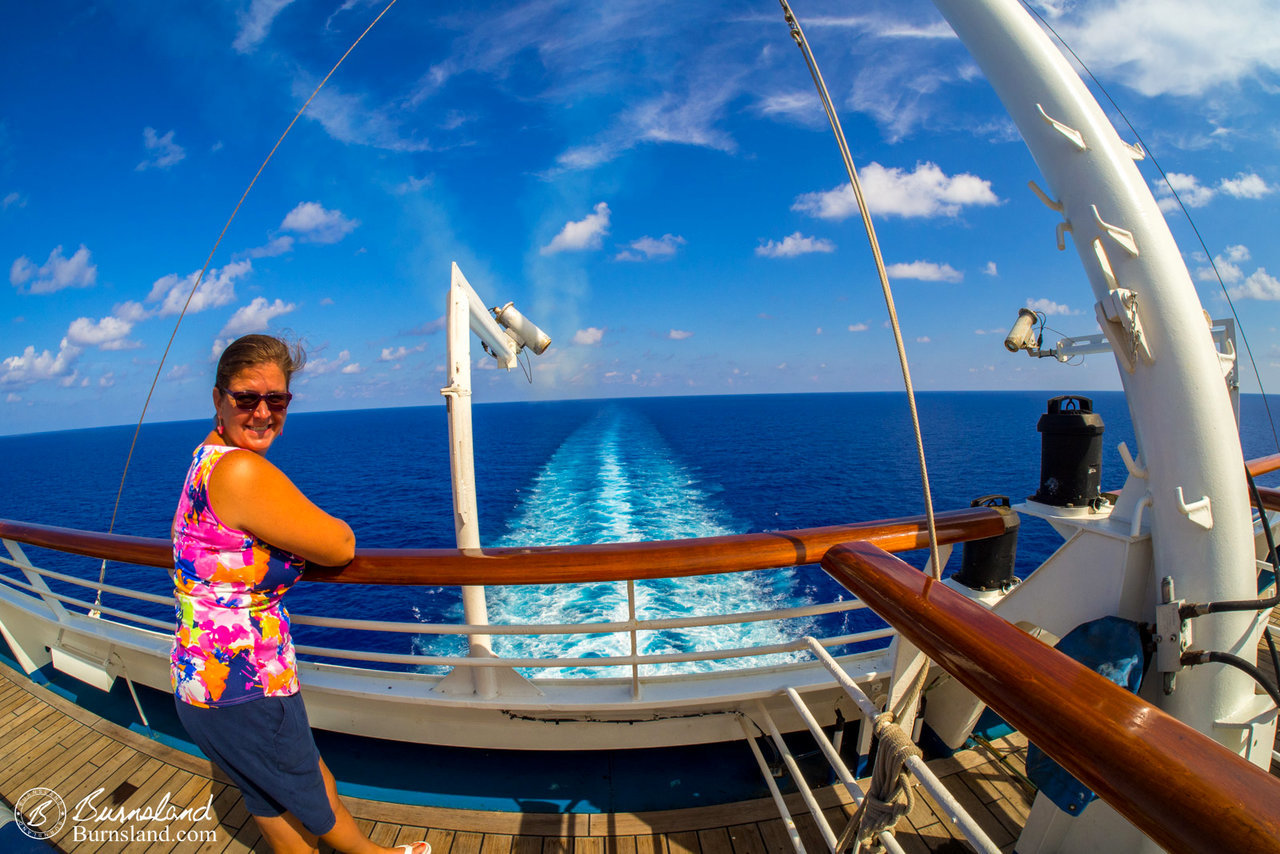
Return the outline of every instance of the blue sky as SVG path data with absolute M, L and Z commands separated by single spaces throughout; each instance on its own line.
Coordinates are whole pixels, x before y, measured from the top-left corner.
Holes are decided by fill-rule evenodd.
M 287 331 L 306 340 L 313 361 L 294 383 L 298 411 L 438 404 L 444 379 L 443 309 L 453 260 L 490 305 L 512 302 L 553 337 L 552 350 L 533 360 L 533 383 L 477 359 L 476 401 L 655 395 L 899 389 L 902 385 L 879 288 L 837 152 L 801 58 L 774 2 L 442 3 L 400 0 L 338 70 L 267 166 L 217 251 L 162 369 L 148 421 L 203 417 L 219 342 L 248 331 Z M 256 168 L 312 89 L 385 2 L 67 3 L 7 3 L 0 15 L 0 260 L 10 280 L 0 287 L 0 434 L 135 422 L 190 285 Z M 1070 336 L 1095 332 L 1091 297 L 1074 252 L 1054 248 L 1055 217 L 1025 187 L 1039 173 L 971 58 L 927 2 L 794 3 L 836 102 L 875 217 L 919 389 L 1117 389 L 1113 358 L 1096 355 L 1077 367 L 1005 353 L 1001 339 L 1021 306 L 1044 310 L 1050 326 Z M 1037 5 L 1111 91 L 1181 192 L 1228 282 L 1268 388 L 1280 386 L 1280 242 L 1274 239 L 1280 212 L 1280 11 L 1274 2 L 1056 1 Z M 1168 216 L 1211 315 L 1229 312 L 1217 281 L 1199 280 L 1207 261 L 1180 214 Z

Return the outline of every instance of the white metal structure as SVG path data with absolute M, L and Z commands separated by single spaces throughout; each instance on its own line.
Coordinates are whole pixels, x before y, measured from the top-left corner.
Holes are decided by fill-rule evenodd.
M 1092 287 L 1098 320 L 1115 354 L 1139 446 L 1129 458 L 1129 477 L 1114 509 L 1069 512 L 1028 501 L 1019 511 L 1048 519 L 1067 541 L 1040 569 L 1003 597 L 989 597 L 994 610 L 1011 622 L 1058 637 L 1088 620 L 1112 614 L 1155 624 L 1161 604 L 1247 599 L 1257 594 L 1256 540 L 1224 362 L 1172 236 L 1133 161 L 1139 152 L 1122 142 L 1070 66 L 1015 0 L 935 0 L 976 58 L 1024 136 L 1048 185 L 1040 194 L 1059 219 L 1058 236 L 1070 232 Z M 607 659 L 494 659 L 488 641 L 493 634 L 627 632 L 793 617 L 856 609 L 861 603 L 816 603 L 801 609 L 651 621 L 637 620 L 633 605 L 627 621 L 561 626 L 489 626 L 481 589 L 472 589 L 462 625 L 395 624 L 299 615 L 296 623 L 372 631 L 470 636 L 472 657 L 423 656 L 298 647 L 301 655 L 418 667 L 454 667 L 454 677 L 303 660 L 299 667 L 313 721 L 320 727 L 361 734 L 474 746 L 580 748 L 671 745 L 740 738 L 742 710 L 755 709 L 784 732 L 811 725 L 792 697 L 801 694 L 826 726 L 839 706 L 852 718 L 862 713 L 843 690 L 850 680 L 879 707 L 897 705 L 922 663 L 903 645 L 842 658 L 843 679 L 810 662 L 759 665 L 708 673 L 655 676 L 641 672 L 647 664 L 756 656 L 806 648 L 805 641 L 748 650 L 707 650 L 653 657 L 630 654 Z M 5 577 L 0 588 L 0 629 L 28 671 L 48 663 L 107 684 L 118 676 L 167 690 L 170 623 L 104 606 L 101 620 L 79 613 L 93 604 L 50 591 L 46 577 L 94 589 L 96 584 L 33 568 L 16 542 L 4 541 L 26 581 Z M 1149 678 L 1146 697 L 1204 734 L 1258 763 L 1270 759 L 1276 712 L 1241 673 L 1215 666 L 1183 670 L 1176 656 L 1189 642 L 1189 631 L 1174 620 L 1175 648 L 1160 658 L 1175 681 L 1168 696 Z M 448 314 L 450 435 L 458 546 L 478 550 L 470 434 L 470 329 L 481 336 L 504 368 L 515 365 L 514 340 L 499 328 L 455 265 Z M 1017 848 L 1021 852 L 1154 850 L 1151 842 L 1100 802 L 1073 819 L 1040 797 Z M 1247 655 L 1258 640 L 1263 620 L 1248 613 L 1218 613 L 1194 622 L 1196 647 Z M 950 682 L 931 693 L 927 718 L 944 737 L 962 740 L 980 708 L 967 691 Z M 525 680 L 511 667 L 622 667 L 621 677 Z M 828 647 L 893 635 L 882 629 L 822 641 Z M 165 604 L 168 599 L 107 586 L 105 592 Z M 519 337 L 531 335 L 517 313 L 511 322 Z

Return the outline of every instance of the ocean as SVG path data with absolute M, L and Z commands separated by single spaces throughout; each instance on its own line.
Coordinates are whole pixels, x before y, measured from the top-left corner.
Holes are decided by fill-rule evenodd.
M 902 393 L 822 394 L 646 398 L 476 405 L 473 409 L 481 539 L 485 547 L 650 540 L 791 529 L 917 514 L 924 508 L 906 400 Z M 270 456 L 314 502 L 351 523 L 360 547 L 452 547 L 453 532 L 445 408 L 431 407 L 293 414 Z M 1038 489 L 1041 438 L 1036 429 L 1050 392 L 955 392 L 917 395 L 936 510 L 965 508 L 977 497 L 1004 493 L 1016 504 Z M 105 532 L 134 428 L 123 426 L 0 437 L 0 517 Z M 778 608 L 842 594 L 818 567 L 646 582 L 637 585 L 638 609 L 642 618 Z M 120 534 L 165 538 L 190 454 L 209 421 L 144 424 L 128 475 L 115 529 Z M 286 599 L 292 612 L 399 621 L 461 620 L 457 588 L 301 584 Z M 625 587 L 619 584 L 490 588 L 490 621 L 551 623 L 625 618 Z M 869 626 L 874 616 L 856 612 L 782 626 L 757 623 L 704 629 L 694 641 L 730 647 L 793 640 L 795 631 L 853 631 Z M 345 632 L 300 625 L 294 633 L 300 644 L 461 655 L 461 639 Z M 1102 488 L 1119 489 L 1126 475 L 1116 447 L 1135 444 L 1125 401 L 1119 392 L 1085 393 L 1105 422 Z M 567 641 L 495 638 L 498 654 L 595 656 L 624 652 L 622 636 L 588 636 Z M 1024 518 L 1018 543 L 1017 573 L 1025 577 L 1061 542 L 1044 522 Z M 1277 450 L 1260 396 L 1242 398 L 1242 436 L 1247 458 Z M 169 581 L 161 570 L 110 564 L 106 581 L 164 595 Z M 28 549 L 37 565 L 96 579 L 100 562 Z M 642 652 L 680 651 L 692 640 L 660 631 L 642 637 Z M 156 619 L 171 619 L 171 609 L 129 603 Z M 920 567 L 924 552 L 903 556 Z M 946 570 L 960 566 L 957 547 Z

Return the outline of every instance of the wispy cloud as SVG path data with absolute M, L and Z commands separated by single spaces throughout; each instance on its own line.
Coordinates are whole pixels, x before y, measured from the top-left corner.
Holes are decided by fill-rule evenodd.
M 252 0 L 247 10 L 240 13 L 239 18 L 240 27 L 232 46 L 238 53 L 250 53 L 266 38 L 275 19 L 294 0 Z
M 969 173 L 947 176 L 935 163 L 918 163 L 912 172 L 871 162 L 861 173 L 860 179 L 869 208 L 874 215 L 909 218 L 930 217 L 955 217 L 967 206 L 987 206 L 1000 204 L 1000 200 L 992 191 L 990 182 Z M 792 209 L 819 218 L 839 221 L 860 213 L 856 198 L 849 184 L 842 184 L 828 191 L 802 194 L 793 202 Z
M 957 283 L 963 280 L 963 273 L 947 264 L 918 260 L 914 262 L 889 264 L 885 269 L 890 277 L 900 279 L 910 279 L 926 281 Z
M 148 155 L 135 167 L 135 171 L 144 171 L 148 169 L 167 169 L 184 159 L 186 155 L 185 150 L 174 142 L 174 131 L 170 130 L 161 137 L 153 128 L 148 126 L 143 129 L 144 144 Z
M 631 242 L 628 249 L 621 251 L 615 256 L 615 260 L 624 261 L 638 261 L 669 258 L 675 255 L 679 247 L 687 243 L 684 237 L 668 233 L 659 238 L 645 236 Z
M 91 252 L 82 244 L 70 258 L 64 257 L 62 245 L 55 247 L 44 264 L 37 266 L 24 255 L 13 261 L 10 271 L 10 282 L 21 291 L 34 294 L 52 293 L 67 288 L 84 288 L 93 286 L 96 282 L 97 268 L 91 261 Z
M 603 236 L 609 232 L 610 210 L 606 202 L 601 202 L 594 206 L 593 212 L 581 220 L 571 221 L 565 224 L 548 245 L 541 248 L 541 254 L 548 255 L 566 251 L 579 251 L 600 248 Z
M 1197 176 L 1184 173 L 1169 172 L 1166 181 L 1152 181 L 1153 192 L 1161 209 L 1168 212 L 1180 209 L 1175 194 L 1187 208 L 1199 208 L 1207 205 L 1222 192 L 1236 199 L 1261 199 L 1273 193 L 1276 189 L 1255 173 L 1240 172 L 1233 178 L 1220 179 L 1215 185 L 1208 186 L 1201 184 Z
M 1047 316 L 1064 315 L 1074 315 L 1080 312 L 1074 311 L 1067 305 L 1058 303 L 1046 298 L 1028 299 L 1026 304 L 1027 308 L 1041 313 Z
M 829 239 L 804 236 L 798 231 L 778 241 L 770 240 L 756 247 L 755 254 L 759 256 L 775 258 L 790 257 L 813 253 L 829 253 L 835 251 L 835 245 Z
M 1055 7 L 1059 13 L 1071 12 L 1069 20 L 1060 20 L 1054 25 L 1097 74 L 1104 74 L 1149 97 L 1164 95 L 1199 96 L 1214 90 L 1237 86 L 1247 80 L 1271 80 L 1280 68 L 1280 27 L 1261 25 L 1276 18 L 1276 7 L 1268 0 L 1234 0 L 1229 4 L 1209 0 L 1113 0 Z
M 695 334 L 691 331 L 681 330 L 671 328 L 667 336 L 671 340 L 685 340 L 692 337 Z
M 342 143 L 400 152 L 419 152 L 431 150 L 429 140 L 416 138 L 404 130 L 401 118 L 404 114 L 402 104 L 394 103 L 378 106 L 365 96 L 344 93 L 331 82 L 315 96 L 304 116 L 319 123 L 330 137 Z M 308 78 L 297 80 L 292 88 L 294 96 L 300 98 L 310 97 L 318 81 Z
M 383 362 L 397 362 L 414 353 L 422 352 L 427 348 L 425 342 L 414 347 L 407 347 L 403 346 L 382 348 L 378 361 Z
M 1258 267 L 1250 273 L 1246 273 L 1242 265 L 1253 259 L 1250 252 L 1245 245 L 1230 245 L 1221 253 L 1215 256 L 1213 266 L 1200 267 L 1196 272 L 1197 279 L 1204 281 L 1216 281 L 1219 275 L 1223 284 L 1227 286 L 1227 291 L 1232 299 L 1252 299 L 1266 301 L 1280 300 L 1280 279 L 1268 273 L 1265 267 Z
M 6 210 L 12 207 L 20 208 L 26 206 L 26 198 L 16 191 L 12 191 L 4 196 L 3 200 L 0 204 L 0 209 Z

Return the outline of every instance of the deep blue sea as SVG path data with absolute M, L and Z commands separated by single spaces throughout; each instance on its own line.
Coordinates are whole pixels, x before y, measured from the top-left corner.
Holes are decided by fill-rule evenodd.
M 825 394 L 651 398 L 475 405 L 474 426 L 482 543 L 487 546 L 646 540 L 790 529 L 923 513 L 919 475 L 905 396 L 899 393 Z M 437 407 L 293 414 L 270 456 L 318 505 L 349 521 L 362 547 L 451 547 L 453 536 L 445 408 Z M 918 400 L 936 510 L 962 509 L 976 497 L 998 493 L 1020 502 L 1038 488 L 1041 437 L 1035 428 L 1051 394 L 1044 392 L 920 393 Z M 0 517 L 98 531 L 107 530 L 133 426 L 0 437 Z M 835 598 L 840 592 L 817 566 L 643 584 L 638 589 L 640 616 L 680 616 L 724 608 L 751 610 L 805 603 L 814 595 Z M 129 469 L 115 530 L 123 534 L 165 538 L 192 448 L 205 435 L 208 419 L 144 425 Z M 460 598 L 455 588 L 302 584 L 289 594 L 290 611 L 401 621 L 461 619 Z M 625 590 L 620 584 L 571 587 L 522 587 L 488 591 L 491 622 L 558 622 L 625 617 Z M 1129 415 L 1120 392 L 1087 393 L 1105 423 L 1102 488 L 1118 489 L 1125 479 L 1117 445 L 1134 445 Z M 300 643 L 456 654 L 462 650 L 456 640 L 400 635 L 379 638 L 300 626 L 295 634 Z M 1020 576 L 1035 568 L 1061 541 L 1043 522 L 1024 519 L 1016 557 Z M 1260 397 L 1244 396 L 1241 430 L 1247 457 L 1277 451 Z M 163 571 L 111 564 L 106 581 L 164 594 L 171 588 Z M 767 625 L 706 629 L 724 647 L 781 641 Z M 37 564 L 96 578 L 98 562 L 30 550 Z M 622 638 L 590 637 L 556 649 L 579 656 L 621 651 Z M 497 639 L 500 654 L 549 653 L 541 642 Z M 663 632 L 642 640 L 650 652 L 681 648 Z M 170 620 L 171 610 L 158 606 L 143 612 Z M 925 554 L 905 556 L 922 566 Z M 958 548 L 947 570 L 959 567 Z M 829 623 L 821 629 L 858 628 Z

